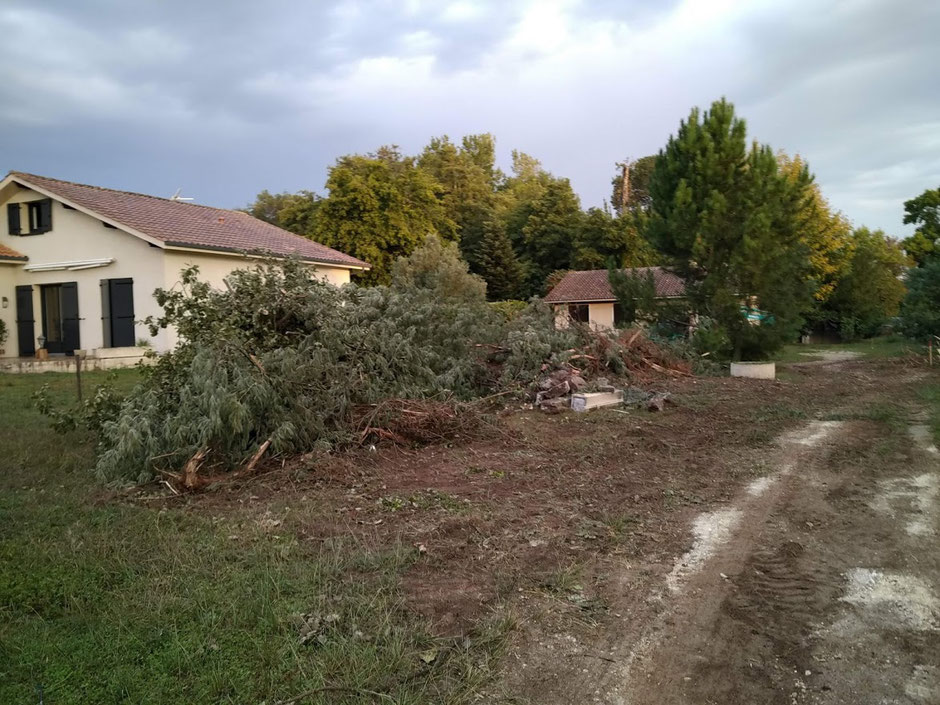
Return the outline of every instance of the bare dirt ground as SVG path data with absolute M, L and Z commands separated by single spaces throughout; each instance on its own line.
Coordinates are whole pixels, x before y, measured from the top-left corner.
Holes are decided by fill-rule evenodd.
M 911 399 L 921 373 L 855 363 L 824 373 L 820 368 L 800 369 L 818 396 L 832 404 L 831 411 L 781 434 L 765 461 L 768 473 L 740 488 L 729 502 L 692 519 L 692 546 L 672 563 L 625 563 L 618 577 L 621 588 L 610 604 L 615 617 L 599 629 L 543 637 L 529 653 L 518 652 L 513 688 L 526 695 L 518 702 L 680 703 L 940 703 L 940 517 L 938 455 Z M 871 420 L 885 416 L 884 400 L 900 402 L 892 425 Z
M 385 447 L 282 467 L 198 496 L 171 498 L 203 513 L 225 513 L 280 534 L 288 533 L 317 550 L 341 538 L 374 547 L 403 546 L 415 555 L 401 585 L 407 606 L 432 622 L 440 638 L 455 641 L 496 616 L 515 623 L 501 670 L 480 700 L 492 703 L 940 703 L 940 584 L 938 455 L 917 405 L 917 386 L 934 373 L 903 359 L 794 364 L 776 381 L 719 378 L 646 380 L 645 387 L 671 391 L 676 404 L 662 413 L 609 411 L 551 416 L 516 409 L 503 416 L 477 441 L 412 449 Z

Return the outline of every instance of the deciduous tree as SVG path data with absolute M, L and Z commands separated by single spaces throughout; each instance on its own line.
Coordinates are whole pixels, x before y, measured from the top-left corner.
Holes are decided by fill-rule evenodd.
M 922 266 L 937 254 L 940 247 L 940 187 L 933 189 L 927 189 L 919 196 L 904 202 L 905 214 L 903 221 L 906 224 L 914 224 L 918 226 L 914 234 L 903 241 L 903 246 L 908 255 L 915 261 L 918 266 Z
M 285 192 L 273 194 L 264 189 L 244 211 L 259 219 L 300 235 L 311 237 L 316 230 L 316 217 L 321 200 L 314 192 L 307 190 L 302 190 L 296 193 Z
M 901 277 L 909 263 L 898 242 L 890 238 L 881 230 L 872 231 L 863 227 L 852 232 L 851 255 L 845 272 L 836 284 L 825 308 L 830 318 L 838 327 L 843 339 L 850 340 L 874 336 L 888 319 L 898 314 L 900 304 L 905 295 L 906 289 Z
M 582 218 L 579 200 L 567 179 L 551 179 L 538 199 L 534 202 L 522 228 L 522 251 L 527 270 L 527 295 L 540 293 L 547 276 L 556 270 L 569 268 L 573 249 Z
M 576 269 L 604 269 L 611 265 L 618 268 L 650 266 L 657 263 L 658 255 L 649 243 L 642 236 L 636 222 L 642 217 L 628 212 L 620 216 L 615 216 L 605 208 L 589 208 L 582 219 L 575 240 L 571 266 Z
M 447 217 L 455 223 L 461 252 L 474 271 L 481 272 L 480 251 L 484 223 L 493 217 L 496 207 L 496 185 L 500 175 L 495 166 L 495 141 L 490 134 L 465 136 L 460 147 L 451 142 L 447 136 L 432 139 L 418 159 L 418 166 L 424 169 L 441 184 L 440 198 Z
M 851 224 L 840 212 L 833 210 L 814 181 L 807 187 L 806 196 L 797 217 L 801 241 L 809 251 L 811 285 L 815 300 L 820 303 L 826 301 L 834 290 L 838 281 L 847 269 L 852 253 L 852 239 Z M 793 183 L 797 183 L 808 168 L 807 163 L 798 155 L 791 157 L 780 151 L 777 156 L 782 174 Z
M 413 158 L 402 156 L 395 147 L 386 147 L 373 154 L 342 156 L 330 170 L 326 186 L 330 195 L 322 202 L 317 220 L 316 237 L 318 241 L 369 262 L 373 270 L 360 276 L 363 283 L 384 283 L 389 281 L 391 264 L 396 258 L 410 254 L 430 234 L 449 240 L 456 239 L 455 224 L 449 217 L 439 198 L 441 188 L 437 181 L 423 169 L 417 167 Z

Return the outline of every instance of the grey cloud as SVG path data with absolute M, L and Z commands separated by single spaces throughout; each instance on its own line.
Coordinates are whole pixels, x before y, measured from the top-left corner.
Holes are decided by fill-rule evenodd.
M 241 206 L 261 189 L 321 188 L 327 168 L 337 156 L 393 142 L 415 151 L 432 135 L 486 130 L 496 133 L 504 161 L 512 147 L 530 151 L 555 172 L 570 177 L 588 206 L 607 197 L 614 160 L 655 152 L 692 107 L 726 94 L 748 120 L 752 136 L 808 158 L 826 194 L 854 220 L 901 234 L 901 201 L 940 183 L 940 141 L 936 138 L 940 99 L 934 72 L 940 58 L 940 6 L 930 2 L 766 3 L 750 3 L 727 13 L 718 5 L 684 23 L 674 21 L 694 11 L 696 3 L 599 0 L 527 3 L 366 0 L 304 3 L 170 0 L 128 3 L 123 0 L 9 0 L 0 7 L 0 30 L 19 22 L 16 40 L 0 42 L 0 122 L 4 167 L 164 194 L 182 185 L 204 202 Z M 539 21 L 560 12 L 568 35 L 559 46 L 538 44 Z M 534 27 L 536 42 L 519 47 L 507 44 L 521 30 Z

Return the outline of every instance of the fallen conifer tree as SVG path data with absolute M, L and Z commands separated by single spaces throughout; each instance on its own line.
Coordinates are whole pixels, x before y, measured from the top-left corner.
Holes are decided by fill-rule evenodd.
M 333 450 L 367 442 L 424 443 L 470 433 L 479 420 L 472 401 L 517 391 L 526 395 L 543 372 L 582 360 L 592 372 L 624 373 L 637 366 L 634 350 L 646 350 L 651 343 L 635 334 L 630 341 L 579 327 L 556 330 L 551 309 L 537 301 L 509 320 L 486 303 L 484 282 L 468 273 L 455 248 L 431 239 L 413 255 L 396 263 L 391 286 L 335 288 L 315 278 L 308 267 L 297 261 L 269 262 L 230 275 L 227 290 L 218 290 L 199 280 L 197 268 L 184 269 L 179 286 L 156 293 L 164 315 L 148 321 L 153 331 L 172 325 L 179 333 L 179 346 L 144 368 L 142 381 L 124 400 L 85 410 L 98 435 L 97 475 L 109 482 L 143 481 L 162 475 L 178 488 L 197 489 L 223 475 L 251 473 L 265 457 Z

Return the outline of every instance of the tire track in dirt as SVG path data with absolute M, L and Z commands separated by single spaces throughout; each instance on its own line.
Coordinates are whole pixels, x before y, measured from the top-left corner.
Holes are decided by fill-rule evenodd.
M 817 650 L 823 632 L 841 611 L 856 607 L 840 600 L 846 593 L 846 572 L 866 562 L 892 568 L 910 553 L 909 546 L 898 546 L 897 521 L 880 522 L 871 506 L 879 482 L 901 470 L 914 475 L 921 471 L 911 458 L 899 454 L 883 410 L 903 408 L 927 372 L 902 365 L 860 363 L 835 376 L 836 366 L 800 368 L 800 383 L 812 398 L 812 413 L 818 418 L 840 418 L 844 421 L 814 421 L 776 439 L 776 450 L 763 438 L 735 458 L 739 468 L 768 467 L 771 472 L 724 496 L 725 506 L 683 522 L 692 532 L 693 544 L 677 560 L 657 552 L 604 564 L 593 574 L 608 596 L 609 614 L 588 628 L 548 628 L 536 621 L 526 627 L 530 648 L 514 650 L 509 671 L 520 676 L 488 702 L 528 704 L 597 703 L 655 705 L 670 703 L 712 703 L 724 705 L 883 702 L 863 696 L 884 669 L 870 665 L 856 688 L 847 691 L 832 663 L 855 656 Z M 891 692 L 931 693 L 937 671 L 930 659 L 905 660 L 906 672 Z M 905 654 L 940 653 L 932 633 L 893 633 Z M 865 644 L 876 659 L 886 652 L 875 644 Z M 921 703 L 934 701 L 888 699 L 884 703 Z M 782 395 L 773 402 L 787 411 Z
M 940 560 L 935 547 L 940 503 L 937 490 L 940 480 L 939 453 L 921 413 L 916 414 L 907 432 L 912 443 L 904 462 L 888 469 L 901 474 L 874 481 L 867 506 L 876 522 L 893 529 L 880 535 L 884 549 L 869 556 L 852 555 L 854 566 L 844 571 L 839 607 L 810 640 L 814 659 L 827 664 L 830 686 L 824 690 L 809 693 L 800 701 L 827 705 L 857 700 L 914 705 L 940 704 Z
M 686 584 L 675 590 L 680 596 L 654 625 L 646 640 L 632 654 L 620 675 L 621 680 L 599 702 L 623 705 L 690 702 L 688 693 L 701 685 L 690 674 L 704 666 L 732 688 L 718 688 L 727 696 L 733 696 L 733 681 L 723 674 L 723 663 L 716 669 L 707 666 L 712 642 L 721 635 L 715 632 L 717 617 L 737 575 L 741 572 L 774 509 L 786 493 L 795 468 L 803 472 L 817 449 L 841 429 L 841 422 L 814 421 L 779 438 L 780 453 L 775 464 L 777 471 L 750 484 L 731 512 L 736 512 L 735 530 L 724 533 L 721 541 L 708 545 L 709 555 L 698 561 Z M 792 561 L 803 553 L 803 546 L 791 542 L 780 550 L 758 555 L 755 568 L 754 603 L 733 605 L 731 609 L 757 628 L 766 623 L 768 604 L 780 602 L 782 609 L 789 611 L 810 603 L 820 587 L 791 569 Z M 689 561 L 687 553 L 676 564 L 681 567 Z M 694 545 L 690 553 L 696 556 L 702 549 Z
M 781 705 L 871 703 L 917 705 L 940 703 L 940 562 L 936 552 L 935 533 L 940 506 L 931 488 L 938 477 L 937 452 L 922 426 L 914 423 L 909 434 L 913 442 L 887 464 L 876 448 L 880 433 L 887 437 L 897 433 L 860 422 L 846 425 L 826 457 L 820 453 L 791 477 L 742 571 L 735 575 L 719 610 L 709 619 L 689 624 L 684 642 L 666 643 L 648 664 L 648 680 L 631 695 L 635 703 L 769 703 Z M 839 450 L 856 467 L 840 468 L 833 460 Z

